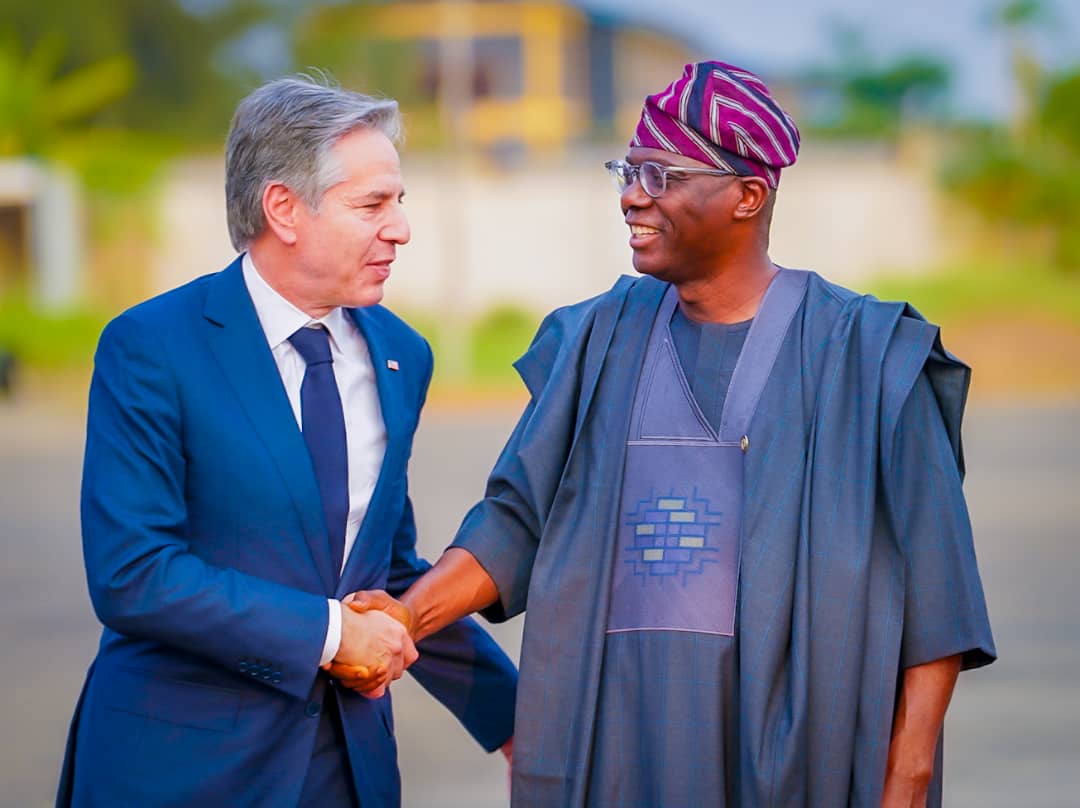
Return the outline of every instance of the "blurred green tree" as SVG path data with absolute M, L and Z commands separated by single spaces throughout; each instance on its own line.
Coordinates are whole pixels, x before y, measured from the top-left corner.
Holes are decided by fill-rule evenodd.
M 855 134 L 878 136 L 893 136 L 898 134 L 905 119 L 932 117 L 948 86 L 949 74 L 943 63 L 930 57 L 916 55 L 903 57 L 880 68 L 854 73 L 841 78 L 840 86 L 847 104 L 847 114 L 841 122 L 842 127 Z
M 128 93 L 95 115 L 95 122 L 109 127 L 167 134 L 190 141 L 220 144 L 237 98 L 261 78 L 255 69 L 227 56 L 228 48 L 258 25 L 274 21 L 282 5 L 265 0 L 223 0 L 197 3 L 190 0 L 98 0 L 91 4 L 77 0 L 0 0 L 0 19 L 4 28 L 12 32 L 24 51 L 34 51 L 37 42 L 56 40 L 68 43 L 57 66 L 61 75 L 72 69 L 122 55 L 133 65 L 134 81 Z
M 91 6 L 75 0 L 0 0 L 0 155 L 35 155 L 74 166 L 90 190 L 125 195 L 148 187 L 164 160 L 184 148 L 220 148 L 236 100 L 262 78 L 257 65 L 267 60 L 250 33 L 278 22 L 289 10 L 273 0 L 100 0 Z M 289 67 L 288 51 L 281 69 Z
M 947 188 L 975 209 L 994 227 L 1024 235 L 1024 250 L 1045 252 L 1047 257 L 1063 270 L 1080 271 L 1080 105 L 1080 69 L 1045 79 L 1043 90 L 1033 104 L 1031 122 L 1020 129 L 997 127 L 968 136 L 957 155 L 947 164 L 944 175 Z
M 810 69 L 801 81 L 807 91 L 806 129 L 820 136 L 850 138 L 891 139 L 899 135 L 904 125 L 914 120 L 932 120 L 942 117 L 950 76 L 947 64 L 934 56 L 918 54 L 903 55 L 889 60 L 883 60 L 874 55 L 867 46 L 862 31 L 845 23 L 834 21 L 830 27 L 835 57 L 833 65 Z
M 159 136 L 97 125 L 93 121 L 130 93 L 135 81 L 135 62 L 126 54 L 112 55 L 90 64 L 63 69 L 67 50 L 62 34 L 49 33 L 25 51 L 10 31 L 0 38 L 0 158 L 28 156 L 66 164 L 75 169 L 91 191 L 131 192 L 146 187 L 164 158 L 173 152 L 169 141 Z
M 25 53 L 11 32 L 0 40 L 0 156 L 39 155 L 46 153 L 74 127 L 100 112 L 128 92 L 134 81 L 134 62 L 126 55 L 117 55 L 59 74 L 66 49 L 62 37 L 57 34 L 46 35 Z
M 981 214 L 991 226 L 1002 232 L 1021 235 L 1024 251 L 1049 260 L 1063 270 L 1080 273 L 1080 78 L 1080 67 L 1046 75 L 1023 36 L 1035 27 L 1045 25 L 1049 19 L 1047 7 L 1038 0 L 1013 0 L 999 8 L 997 22 L 1012 38 L 1012 64 L 1021 99 L 1010 125 L 979 129 L 963 137 L 957 153 L 945 166 L 944 177 L 947 188 Z

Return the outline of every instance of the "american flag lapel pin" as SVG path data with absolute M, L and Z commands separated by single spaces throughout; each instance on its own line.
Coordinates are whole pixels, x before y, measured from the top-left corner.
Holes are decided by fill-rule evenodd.
M 387 368 L 392 371 L 398 371 L 400 368 L 398 361 L 394 359 L 387 359 L 386 364 Z

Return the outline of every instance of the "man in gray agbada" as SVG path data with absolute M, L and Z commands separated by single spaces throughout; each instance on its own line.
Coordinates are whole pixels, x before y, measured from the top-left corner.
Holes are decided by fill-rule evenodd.
M 608 293 L 550 314 L 517 367 L 532 397 L 491 475 L 484 499 L 469 512 L 450 550 L 401 599 L 416 612 L 418 638 L 475 609 L 498 621 L 527 610 L 515 725 L 514 806 L 566 806 L 917 806 L 941 804 L 941 726 L 958 672 L 995 659 L 963 493 L 960 428 L 970 371 L 943 349 L 935 328 L 902 303 L 884 303 L 832 285 L 815 273 L 778 268 L 768 257 L 769 226 L 781 169 L 795 162 L 799 132 L 759 78 L 730 64 L 689 64 L 682 78 L 648 100 L 625 160 L 610 161 L 640 278 L 622 277 Z

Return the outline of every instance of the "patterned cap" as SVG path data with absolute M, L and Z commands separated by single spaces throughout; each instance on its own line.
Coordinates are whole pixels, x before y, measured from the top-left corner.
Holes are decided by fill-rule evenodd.
M 772 188 L 777 188 L 781 168 L 792 165 L 796 161 L 800 140 L 799 132 L 793 120 L 773 99 L 763 81 L 753 73 L 725 63 L 711 61 L 686 65 L 682 76 L 661 92 L 646 98 L 640 121 L 630 145 L 659 149 L 689 157 L 744 176 L 754 175 L 765 179 Z

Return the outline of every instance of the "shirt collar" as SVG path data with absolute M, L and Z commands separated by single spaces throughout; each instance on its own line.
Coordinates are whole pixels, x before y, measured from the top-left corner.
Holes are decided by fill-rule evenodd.
M 242 269 L 245 283 L 271 350 L 276 348 L 300 328 L 318 322 L 328 330 L 333 348 L 341 353 L 346 332 L 350 327 L 349 319 L 341 307 L 334 308 L 322 318 L 314 319 L 286 299 L 270 286 L 258 271 L 249 253 L 245 252 L 242 258 Z

